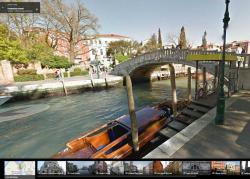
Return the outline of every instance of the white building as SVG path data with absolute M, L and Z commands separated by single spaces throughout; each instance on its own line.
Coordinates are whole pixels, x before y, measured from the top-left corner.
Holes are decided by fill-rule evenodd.
M 95 59 L 97 54 L 98 59 L 103 65 L 107 67 L 111 65 L 113 63 L 112 60 L 107 57 L 107 52 L 108 46 L 110 42 L 123 40 L 126 41 L 131 41 L 131 39 L 129 37 L 115 34 L 100 34 L 96 36 L 96 38 L 87 42 L 90 50 L 89 57 L 90 61 L 96 60 Z

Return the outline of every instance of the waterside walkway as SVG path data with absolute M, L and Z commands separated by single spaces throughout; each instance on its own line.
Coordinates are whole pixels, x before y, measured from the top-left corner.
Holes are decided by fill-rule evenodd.
M 0 88 L 0 93 L 4 93 L 12 95 L 15 98 L 36 98 L 57 95 L 64 95 L 65 91 L 64 92 L 64 88 L 66 88 L 68 93 L 78 93 L 83 91 L 83 90 L 102 87 L 106 87 L 108 85 L 109 87 L 114 86 L 123 81 L 123 78 L 119 76 L 107 75 L 105 80 L 105 78 L 103 74 L 99 79 L 96 78 L 91 80 L 89 76 L 79 76 L 66 78 L 64 79 L 64 83 L 61 81 L 53 79 L 45 80 L 41 81 L 19 82 L 14 83 L 9 85 L 1 85 Z
M 214 125 L 214 119 L 216 115 L 216 108 L 214 108 L 206 114 L 175 135 L 145 156 L 144 158 L 162 158 L 166 159 L 171 158 L 185 158 L 189 159 L 206 158 L 223 158 L 227 159 L 232 158 L 249 158 L 250 148 L 250 142 L 249 138 L 250 134 L 250 91 L 241 91 L 230 98 L 226 100 L 226 108 L 225 121 L 224 125 Z

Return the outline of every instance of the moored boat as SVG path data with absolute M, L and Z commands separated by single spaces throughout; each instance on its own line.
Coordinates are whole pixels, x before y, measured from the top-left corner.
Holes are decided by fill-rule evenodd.
M 8 96 L 4 95 L 5 96 L 0 96 L 0 106 L 9 100 L 12 96 Z
M 62 151 L 53 156 L 53 158 L 106 158 L 110 159 L 113 158 L 124 158 L 128 156 L 133 153 L 132 141 L 131 132 L 131 123 L 129 115 L 125 115 L 94 130 L 76 139 L 74 139 L 66 144 L 67 147 Z M 137 119 L 137 123 L 139 138 L 139 147 L 141 148 L 155 137 L 156 133 L 165 126 L 168 121 L 169 117 L 169 112 L 158 108 L 151 107 L 147 107 L 136 112 Z

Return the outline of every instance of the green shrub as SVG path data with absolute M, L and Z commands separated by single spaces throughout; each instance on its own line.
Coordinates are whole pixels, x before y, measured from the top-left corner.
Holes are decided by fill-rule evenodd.
M 80 73 L 82 71 L 81 68 L 76 68 L 75 67 L 74 72 L 76 72 Z
M 56 77 L 55 73 L 47 73 L 46 75 L 47 79 L 52 79 Z
M 82 71 L 77 71 L 79 70 L 75 71 L 75 70 L 72 72 L 70 72 L 70 76 L 81 76 L 89 74 L 88 73 L 86 70 Z
M 39 74 L 34 75 L 24 74 L 26 75 L 14 76 L 15 83 L 16 82 L 20 82 L 31 81 L 35 81 L 44 80 L 44 76 Z
M 37 71 L 34 69 L 20 69 L 22 70 L 18 70 L 17 74 L 20 75 L 36 75 Z

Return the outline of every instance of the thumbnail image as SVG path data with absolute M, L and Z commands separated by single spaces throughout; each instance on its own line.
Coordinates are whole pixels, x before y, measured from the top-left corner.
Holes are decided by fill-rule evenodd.
M 177 175 L 181 175 L 182 173 L 182 161 L 165 161 L 165 167 L 164 169 L 166 174 Z
M 109 173 L 112 175 L 124 175 L 124 162 L 122 161 L 109 161 L 111 162 L 106 162 L 108 163 Z
M 240 173 L 240 161 L 212 161 L 211 164 L 211 170 L 212 174 L 223 175 L 239 175 Z
M 66 173 L 66 161 L 38 161 L 37 164 L 37 173 L 40 175 L 65 175 Z
M 109 164 L 105 161 L 94 161 L 92 165 L 89 166 L 89 170 L 90 174 L 98 175 L 98 174 L 102 175 L 105 174 L 109 174 L 108 165 Z
M 207 175 L 211 174 L 211 162 L 209 161 L 183 161 L 182 168 L 182 173 L 185 175 Z
M 124 174 L 129 175 L 149 175 L 153 174 L 153 165 L 152 161 L 124 161 Z
M 91 175 L 91 173 L 90 166 L 94 164 L 94 161 L 67 161 L 66 170 L 67 168 L 67 174 L 72 175 Z
M 5 175 L 31 175 L 35 176 L 35 161 L 5 161 L 4 164 L 4 169 Z
M 241 161 L 241 174 L 246 175 L 250 175 L 250 161 Z

